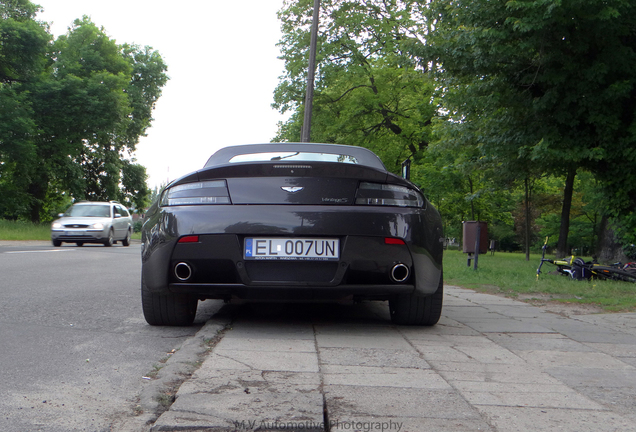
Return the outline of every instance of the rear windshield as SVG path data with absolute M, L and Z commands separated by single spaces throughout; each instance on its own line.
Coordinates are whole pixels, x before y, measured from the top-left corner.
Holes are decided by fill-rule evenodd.
M 313 162 L 336 162 L 354 164 L 358 164 L 357 158 L 347 155 L 327 153 L 303 152 L 264 152 L 262 153 L 254 153 L 237 155 L 231 158 L 229 162 L 232 163 L 257 162 L 270 161 L 306 161 Z

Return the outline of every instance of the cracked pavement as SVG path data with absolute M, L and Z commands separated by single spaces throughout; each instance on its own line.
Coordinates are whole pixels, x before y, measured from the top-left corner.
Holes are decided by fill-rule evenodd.
M 226 431 L 254 430 L 375 431 L 491 431 L 502 432 L 526 430 L 592 431 L 596 432 L 636 430 L 636 314 L 600 314 L 565 317 L 522 302 L 446 285 L 444 316 L 436 327 L 402 327 L 391 325 L 386 302 L 349 306 L 296 306 L 291 310 L 260 317 L 244 308 L 195 374 L 179 388 L 174 404 L 155 423 L 151 431 L 197 430 Z

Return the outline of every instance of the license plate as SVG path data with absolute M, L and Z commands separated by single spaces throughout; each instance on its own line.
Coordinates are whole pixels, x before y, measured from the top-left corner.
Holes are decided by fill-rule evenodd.
M 292 238 L 246 238 L 245 241 L 244 259 L 249 260 L 314 260 L 335 261 L 339 259 L 339 239 Z
M 85 231 L 67 231 L 65 232 L 66 236 L 83 236 L 85 235 Z

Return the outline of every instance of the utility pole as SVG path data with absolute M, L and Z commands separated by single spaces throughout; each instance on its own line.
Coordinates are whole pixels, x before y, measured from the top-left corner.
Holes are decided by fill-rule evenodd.
M 312 111 L 313 105 L 314 83 L 316 63 L 316 54 L 317 38 L 320 4 L 320 0 L 314 0 L 313 18 L 311 31 L 310 48 L 309 61 L 307 79 L 307 85 L 304 109 L 304 117 L 301 135 L 301 142 L 310 142 Z

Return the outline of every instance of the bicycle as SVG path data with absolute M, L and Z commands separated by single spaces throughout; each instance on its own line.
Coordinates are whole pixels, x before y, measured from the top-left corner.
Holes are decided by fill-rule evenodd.
M 545 257 L 547 247 L 548 237 L 547 236 L 542 249 L 542 256 L 541 261 L 537 270 L 537 281 L 541 272 L 541 268 L 544 262 L 556 265 L 558 273 L 568 276 L 572 279 L 577 280 L 588 280 L 592 279 L 603 280 L 613 280 L 636 283 L 636 266 L 633 262 L 625 265 L 618 263 L 609 266 L 599 264 L 593 261 L 586 262 L 581 258 L 573 256 L 562 260 L 553 260 Z

